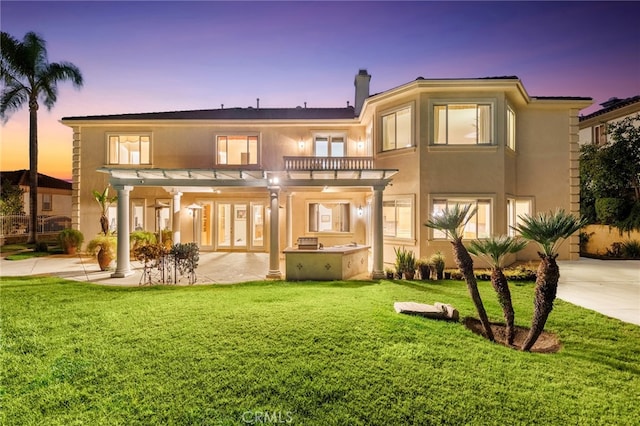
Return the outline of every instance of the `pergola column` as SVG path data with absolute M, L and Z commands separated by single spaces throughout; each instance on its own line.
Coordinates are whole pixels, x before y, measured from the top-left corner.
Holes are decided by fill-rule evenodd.
M 130 248 L 129 235 L 130 227 L 129 220 L 130 216 L 129 211 L 129 194 L 134 186 L 120 185 L 114 185 L 114 189 L 116 189 L 118 198 L 117 203 L 117 248 L 116 271 L 110 276 L 113 278 L 121 278 L 133 275 L 130 263 Z
M 172 221 L 173 225 L 173 243 L 178 245 L 181 241 L 181 200 L 182 192 L 176 191 L 178 190 L 174 190 L 170 192 L 173 197 L 173 217 Z
M 293 194 L 290 192 L 287 193 L 286 212 L 286 247 L 293 247 L 293 237 L 292 232 L 293 232 L 292 228 L 293 224 L 292 199 Z
M 385 277 L 383 266 L 383 191 L 384 187 L 380 186 L 375 186 L 373 193 L 372 213 L 373 219 L 373 258 L 372 279 L 381 279 Z
M 266 278 L 280 279 L 282 278 L 282 274 L 279 268 L 280 267 L 279 232 L 279 194 L 280 186 L 269 186 L 270 208 L 270 238 L 269 261 L 269 270 Z

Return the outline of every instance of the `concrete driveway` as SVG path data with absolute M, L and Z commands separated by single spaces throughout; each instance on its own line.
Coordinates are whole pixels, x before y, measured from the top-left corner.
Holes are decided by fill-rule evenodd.
M 640 261 L 632 260 L 601 260 L 586 258 L 582 258 L 577 261 L 559 261 L 560 278 L 557 297 L 568 302 L 599 312 L 610 317 L 619 319 L 632 324 L 640 325 Z

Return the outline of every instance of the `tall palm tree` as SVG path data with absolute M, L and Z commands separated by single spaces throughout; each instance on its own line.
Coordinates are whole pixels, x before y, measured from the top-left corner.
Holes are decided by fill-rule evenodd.
M 534 312 L 530 331 L 523 345 L 522 350 L 529 351 L 535 343 L 543 330 L 547 319 L 553 307 L 553 303 L 556 297 L 559 275 L 559 268 L 556 261 L 558 250 L 563 241 L 584 226 L 586 222 L 584 218 L 578 218 L 561 209 L 554 212 L 540 213 L 534 216 L 520 216 L 521 223 L 512 228 L 521 234 L 523 238 L 536 242 L 542 251 L 537 253 L 541 259 L 536 275 L 536 284 L 534 300 Z
M 37 212 L 37 200 L 38 174 L 37 170 L 38 156 L 37 115 L 40 100 L 50 110 L 57 100 L 57 83 L 70 80 L 77 89 L 83 85 L 83 78 L 78 68 L 70 62 L 48 63 L 46 43 L 42 37 L 33 32 L 27 32 L 22 41 L 16 39 L 7 33 L 1 31 L 0 38 L 1 53 L 0 58 L 0 81 L 2 81 L 2 90 L 0 94 L 0 117 L 6 122 L 10 113 L 19 110 L 24 104 L 28 104 L 29 110 L 30 202 L 30 217 L 29 242 L 36 242 Z
M 445 231 L 451 239 L 455 261 L 463 276 L 467 285 L 472 300 L 476 308 L 486 336 L 490 341 L 494 341 L 494 337 L 490 325 L 478 288 L 473 268 L 473 261 L 462 241 L 463 237 L 463 230 L 465 225 L 476 212 L 476 207 L 472 210 L 470 205 L 461 206 L 457 204 L 452 208 L 448 208 L 440 214 L 434 216 L 424 225 L 430 228 Z
M 468 251 L 472 254 L 482 258 L 491 265 L 491 283 L 498 296 L 498 300 L 502 308 L 505 319 L 508 345 L 513 345 L 515 334 L 514 322 L 515 314 L 512 303 L 510 291 L 507 280 L 503 272 L 504 262 L 507 255 L 518 252 L 524 248 L 528 243 L 527 241 L 507 236 L 500 236 L 482 240 L 475 240 L 471 242 Z

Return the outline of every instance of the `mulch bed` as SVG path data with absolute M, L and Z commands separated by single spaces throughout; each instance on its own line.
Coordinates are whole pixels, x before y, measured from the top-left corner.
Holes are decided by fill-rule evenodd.
M 493 332 L 496 343 L 518 350 L 521 348 L 529 332 L 529 328 L 516 326 L 515 331 L 514 346 L 509 346 L 506 342 L 506 325 L 499 323 L 491 323 L 491 328 Z M 531 349 L 531 352 L 542 353 L 555 353 L 559 351 L 562 346 L 558 337 L 554 334 L 549 332 L 543 331 L 538 339 Z M 479 335 L 484 336 L 482 324 L 477 318 L 467 317 L 462 321 L 466 328 Z

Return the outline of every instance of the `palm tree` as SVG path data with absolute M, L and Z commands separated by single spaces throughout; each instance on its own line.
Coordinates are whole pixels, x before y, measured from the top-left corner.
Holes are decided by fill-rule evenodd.
M 534 312 L 530 331 L 523 345 L 522 350 L 529 351 L 535 343 L 543 330 L 547 319 L 553 307 L 553 303 L 556 297 L 559 275 L 559 268 L 556 261 L 558 254 L 558 249 L 564 240 L 583 227 L 586 222 L 584 218 L 577 218 L 561 209 L 554 212 L 540 213 L 534 216 L 520 216 L 521 223 L 511 228 L 521 234 L 523 238 L 536 242 L 542 251 L 537 253 L 541 259 L 536 275 L 536 284 L 534 300 Z
M 514 320 L 515 315 L 512 303 L 510 291 L 507 280 L 503 272 L 504 262 L 505 258 L 509 254 L 515 253 L 523 249 L 529 242 L 508 236 L 499 236 L 483 240 L 475 240 L 471 242 L 468 251 L 472 254 L 482 258 L 491 265 L 491 283 L 498 296 L 498 300 L 503 310 L 506 324 L 507 344 L 511 346 L 513 343 L 515 335 Z
M 471 205 L 465 205 L 461 207 L 457 203 L 452 209 L 447 208 L 440 214 L 434 216 L 424 225 L 428 227 L 446 232 L 451 239 L 455 261 L 463 276 L 467 285 L 469 293 L 476 308 L 486 336 L 490 341 L 494 341 L 494 337 L 490 325 L 478 288 L 473 268 L 473 261 L 466 248 L 462 242 L 464 226 L 476 212 L 477 208 L 471 209 Z
M 48 63 L 46 43 L 42 37 L 33 32 L 27 32 L 22 41 L 16 39 L 7 33 L 1 31 L 0 38 L 1 49 L 0 64 L 0 79 L 3 85 L 0 97 L 0 117 L 6 122 L 9 113 L 19 110 L 24 104 L 28 104 L 30 114 L 29 119 L 30 192 L 30 217 L 29 242 L 36 243 L 37 211 L 37 199 L 38 175 L 37 170 L 38 154 L 37 117 L 40 100 L 50 110 L 57 100 L 57 82 L 70 80 L 77 89 L 83 85 L 83 78 L 78 68 L 70 62 Z
M 109 187 L 107 186 L 101 194 L 99 191 L 93 190 L 93 195 L 95 200 L 100 206 L 101 210 L 101 214 L 100 221 L 101 229 L 105 236 L 108 235 L 109 227 L 109 221 L 107 216 L 107 212 L 110 205 L 117 201 L 117 196 L 109 197 Z

